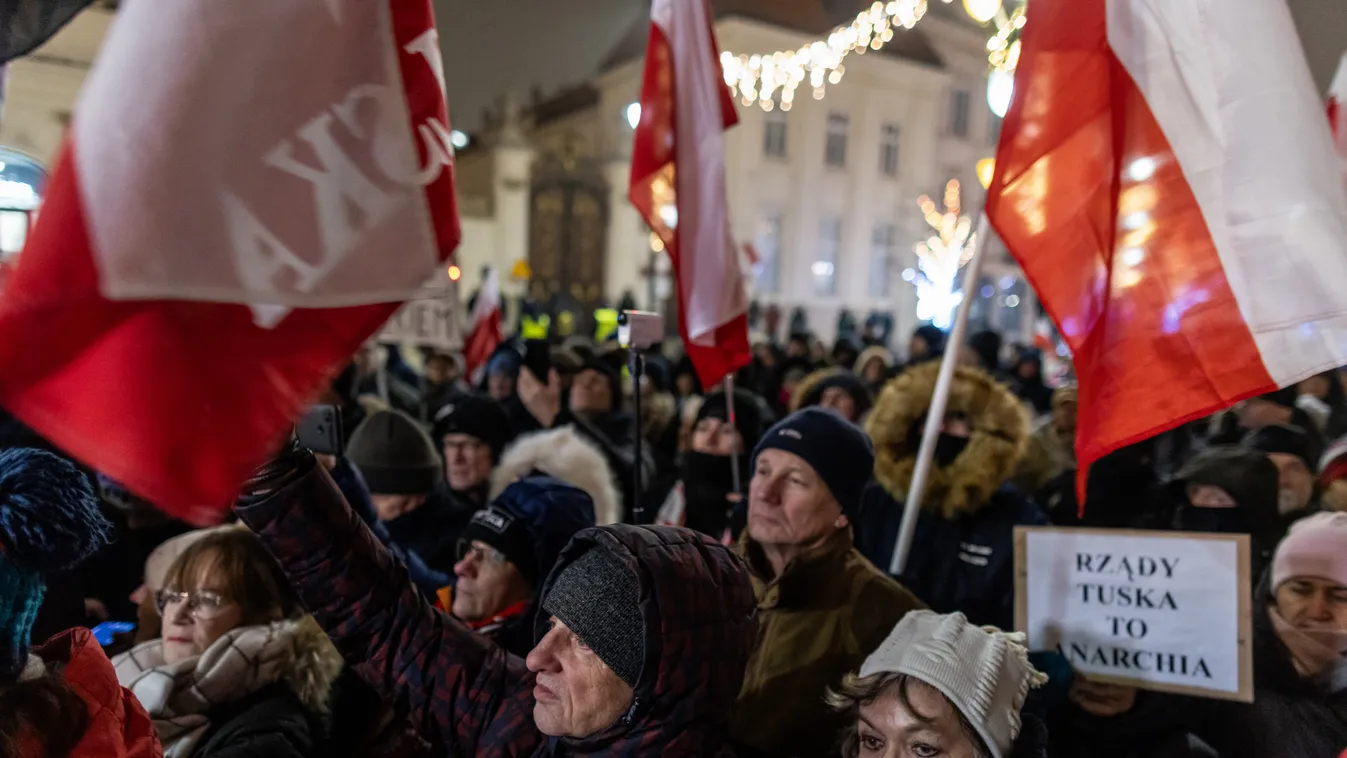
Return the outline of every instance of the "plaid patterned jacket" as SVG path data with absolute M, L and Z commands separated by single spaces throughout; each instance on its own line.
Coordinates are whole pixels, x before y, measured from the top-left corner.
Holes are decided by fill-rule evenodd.
M 582 530 L 562 554 L 557 566 L 565 565 L 590 543 L 611 551 L 639 576 L 646 631 L 645 662 L 629 711 L 610 728 L 582 740 L 547 738 L 532 723 L 533 677 L 521 661 L 429 605 L 410 583 L 407 573 L 344 502 L 329 475 L 310 460 L 276 492 L 239 504 L 238 515 L 261 536 L 308 608 L 356 672 L 387 699 L 404 703 L 418 732 L 448 756 L 710 756 L 726 754 L 730 716 L 757 633 L 756 603 L 745 563 L 727 548 L 686 529 L 614 526 Z

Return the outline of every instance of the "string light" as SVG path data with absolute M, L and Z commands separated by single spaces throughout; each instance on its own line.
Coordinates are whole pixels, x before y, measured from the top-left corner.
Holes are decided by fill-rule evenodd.
M 929 321 L 942 330 L 949 327 L 955 309 L 962 300 L 962 293 L 956 289 L 955 282 L 959 269 L 969 261 L 976 241 L 976 235 L 972 230 L 972 219 L 962 214 L 960 187 L 958 180 L 950 180 L 946 186 L 943 201 L 944 211 L 938 210 L 934 201 L 924 195 L 918 197 L 918 205 L 926 222 L 936 234 L 916 244 L 915 249 L 918 259 L 918 270 L 912 279 L 917 295 L 917 316 L 920 321 Z
M 782 111 L 790 110 L 797 88 L 807 80 L 815 99 L 823 99 L 827 84 L 839 85 L 845 74 L 844 59 L 851 54 L 863 55 L 870 50 L 879 50 L 894 38 L 894 27 L 910 29 L 923 17 L 927 9 L 927 0 L 890 0 L 886 3 L 878 1 L 859 13 L 851 23 L 837 28 L 824 39 L 816 40 L 793 51 L 780 51 L 766 55 L 746 55 L 722 51 L 721 60 L 725 80 L 733 95 L 737 95 L 745 108 L 757 103 L 765 110 L 771 110 L 779 96 Z

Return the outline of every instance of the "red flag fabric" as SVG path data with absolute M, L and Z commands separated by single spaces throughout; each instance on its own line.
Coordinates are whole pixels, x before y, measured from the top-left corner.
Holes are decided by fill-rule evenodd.
M 707 0 L 654 0 L 645 64 L 640 119 L 635 131 L 629 198 L 669 252 L 676 282 L 680 331 L 686 350 L 704 386 L 711 386 L 750 362 L 747 321 L 748 293 L 739 251 L 730 234 L 723 131 L 738 121 L 723 75 Z
M 491 356 L 503 340 L 501 325 L 501 306 L 498 273 L 492 268 L 484 280 L 474 304 L 472 328 L 465 342 L 464 353 L 467 375 L 474 386 L 481 381 L 483 372 Z
M 292 4 L 248 0 L 225 7 L 202 0 L 171 3 L 125 0 L 74 115 L 70 137 L 52 175 L 41 216 L 0 298 L 0 404 L 59 447 L 172 514 L 199 523 L 218 520 L 247 474 L 269 454 L 323 385 L 453 250 L 459 238 L 442 70 L 430 0 L 363 3 L 347 0 Z
M 1082 479 L 1090 463 L 1106 453 L 1251 397 L 1347 362 L 1347 294 L 1336 284 L 1347 276 L 1347 205 L 1322 110 L 1284 3 L 1265 0 L 1225 0 L 1206 11 L 1166 0 L 1113 3 L 1103 0 L 1034 0 L 1023 33 L 1013 101 L 1005 120 L 986 208 L 989 218 L 1021 266 L 1073 352 L 1080 394 L 1077 443 Z

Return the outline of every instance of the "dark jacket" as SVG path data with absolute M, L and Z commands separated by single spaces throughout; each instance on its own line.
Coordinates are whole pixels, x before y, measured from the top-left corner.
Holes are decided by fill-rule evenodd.
M 1057 758 L 1203 758 L 1216 756 L 1202 742 L 1189 731 L 1189 717 L 1195 703 L 1192 699 L 1158 692 L 1138 691 L 1132 709 L 1125 713 L 1110 717 L 1094 716 L 1084 711 L 1071 701 L 1066 701 L 1052 713 L 1048 726 L 1052 757 Z
M 342 458 L 331 471 L 331 475 L 346 501 L 380 540 L 408 569 L 415 584 L 429 598 L 434 598 L 437 590 L 452 583 L 451 573 L 431 570 L 417 554 L 408 552 L 392 541 L 385 526 L 379 521 L 370 499 L 369 491 L 360 472 L 347 460 Z
M 939 613 L 963 612 L 973 623 L 1008 629 L 1013 625 L 1013 528 L 1017 525 L 1046 525 L 1048 521 L 1041 508 L 1006 484 L 1025 448 L 1029 429 L 1026 411 L 1012 392 L 979 369 L 960 367 L 956 373 L 946 413 L 962 413 L 972 430 L 967 445 L 950 465 L 932 469 L 907 564 L 899 581 Z M 910 368 L 886 386 L 866 425 L 876 448 L 876 482 L 864 491 L 856 528 L 860 552 L 887 572 L 903 512 L 903 501 L 912 478 L 924 419 L 933 393 L 939 364 L 934 362 Z
M 479 507 L 464 496 L 450 489 L 446 481 L 441 480 L 422 506 L 393 520 L 382 522 L 390 540 L 403 549 L 415 552 L 430 570 L 452 576 L 452 568 L 457 561 L 457 547 L 459 536 Z
M 1212 714 L 1199 731 L 1201 737 L 1218 750 L 1222 758 L 1308 758 L 1312 756 L 1337 757 L 1347 746 L 1347 660 L 1315 678 L 1304 678 L 1295 670 L 1289 651 L 1276 634 L 1267 613 L 1272 597 L 1269 578 L 1265 576 L 1255 592 L 1253 602 L 1255 699 L 1252 704 L 1213 702 Z
M 222 706 L 211 712 L 212 727 L 192 754 L 192 758 L 317 758 L 317 751 L 326 728 L 324 720 L 308 710 L 285 684 L 277 683 L 238 701 Z
M 615 476 L 625 511 L 623 522 L 636 523 L 635 504 L 631 501 L 637 470 L 636 441 L 636 428 L 634 419 L 626 413 L 612 412 L 593 418 L 589 418 L 563 410 L 553 427 L 569 424 L 601 449 Z M 640 457 L 640 470 L 642 493 L 652 486 L 656 472 L 654 454 L 649 444 L 643 444 Z M 651 523 L 655 517 L 654 509 L 647 507 L 639 523 Z
M 270 480 L 271 493 L 242 499 L 238 515 L 261 536 L 303 600 L 352 667 L 386 699 L 405 704 L 411 721 L 439 753 L 463 756 L 717 755 L 727 740 L 730 714 L 757 631 L 751 582 L 743 562 L 727 549 L 686 530 L 619 526 L 583 531 L 562 554 L 558 568 L 592 545 L 608 550 L 634 570 L 641 583 L 642 612 L 647 630 L 644 667 L 628 714 L 603 732 L 582 740 L 544 738 L 532 723 L 533 677 L 519 660 L 432 607 L 413 588 L 405 572 L 343 502 L 327 474 L 303 458 Z
M 823 701 L 827 689 L 838 687 L 846 674 L 857 671 L 866 657 L 876 649 L 906 612 L 924 607 L 920 600 L 869 563 L 852 546 L 851 528 L 840 529 L 821 546 L 789 563 L 776 577 L 760 546 L 745 533 L 739 544 L 752 569 L 762 628 L 757 648 L 750 659 L 734 722 L 734 740 L 745 755 L 775 757 L 828 755 L 837 742 L 839 731 L 848 724 L 844 716 L 831 710 Z
M 1284 535 L 1287 526 L 1278 510 L 1279 474 L 1277 468 L 1265 454 L 1233 446 L 1216 446 L 1203 451 L 1188 462 L 1169 485 L 1169 495 L 1179 504 L 1173 519 L 1174 529 L 1190 531 L 1249 534 L 1251 539 L 1251 575 L 1255 583 L 1270 563 L 1276 546 Z M 1236 504 L 1236 508 L 1208 508 L 1192 507 L 1185 490 L 1194 485 L 1212 486 L 1225 492 Z

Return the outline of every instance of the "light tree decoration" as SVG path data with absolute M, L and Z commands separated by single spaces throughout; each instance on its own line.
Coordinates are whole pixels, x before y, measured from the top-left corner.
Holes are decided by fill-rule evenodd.
M 928 321 L 942 329 L 949 329 L 954 311 L 962 300 L 962 293 L 954 286 L 959 269 L 970 260 L 976 239 L 970 217 L 961 214 L 960 183 L 952 179 L 946 185 L 943 201 L 944 213 L 938 210 L 934 201 L 924 194 L 917 199 L 925 221 L 936 233 L 914 246 L 919 265 L 910 278 L 917 291 L 917 316 L 920 321 Z

